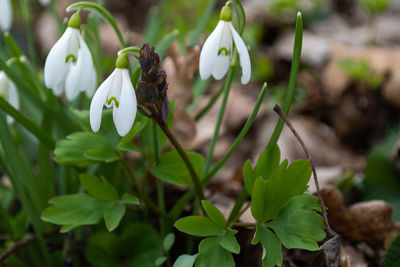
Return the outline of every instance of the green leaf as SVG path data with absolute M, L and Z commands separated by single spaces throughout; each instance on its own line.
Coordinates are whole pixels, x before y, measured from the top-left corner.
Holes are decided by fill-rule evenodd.
M 117 35 L 119 40 L 122 47 L 125 47 L 125 42 L 120 31 L 116 22 L 112 15 L 102 6 L 96 3 L 83 1 L 84 2 L 78 2 L 71 5 L 66 8 L 67 12 L 74 10 L 82 9 L 99 14 L 114 30 Z
M 90 149 L 85 152 L 84 151 L 84 156 L 91 160 L 96 161 L 104 162 L 109 163 L 120 159 L 118 155 L 113 152 L 115 151 L 110 150 L 94 149 Z
M 220 211 L 214 206 L 210 203 L 204 200 L 201 201 L 201 202 L 204 209 L 209 218 L 217 225 L 223 227 L 227 226 L 226 225 L 226 221 L 224 217 Z
M 129 132 L 128 134 L 121 138 L 121 143 L 128 143 L 139 133 L 143 130 L 149 121 L 150 120 L 143 120 L 139 119 L 142 118 L 138 116 L 133 126 Z
M 179 34 L 179 30 L 175 29 L 176 30 L 173 30 L 164 36 L 163 39 L 158 42 L 156 46 L 156 51 L 159 55 L 160 59 L 163 59 L 163 57 L 165 53 L 168 49 L 173 41 L 176 39 Z
M 116 201 L 120 198 L 119 197 L 113 186 L 103 177 L 102 176 L 100 181 L 96 176 L 87 174 L 80 174 L 79 177 L 80 182 L 82 185 L 91 196 L 100 200 L 105 201 Z
M 199 216 L 190 216 L 179 219 L 175 222 L 174 226 L 179 230 L 190 235 L 206 237 L 204 236 L 210 236 L 217 235 L 221 234 L 224 230 L 224 227 L 219 226 L 214 223 L 209 219 L 205 217 Z
M 195 261 L 196 261 L 198 254 L 193 255 L 183 254 L 178 257 L 173 266 L 174 267 L 193 267 Z
M 322 240 L 325 236 L 323 218 L 315 211 L 321 211 L 319 204 L 318 198 L 311 195 L 301 195 L 291 198 L 289 201 L 274 220 L 266 225 L 271 228 L 272 228 L 284 246 L 289 249 L 296 248 L 304 249 L 313 251 L 319 249 L 317 242 Z
M 118 150 L 123 151 L 130 151 L 135 152 L 144 153 L 143 149 L 138 146 L 137 145 L 132 143 L 128 143 L 120 142 L 117 147 Z
M 202 240 L 199 245 L 199 255 L 196 262 L 196 267 L 208 267 L 212 266 L 225 267 L 234 267 L 235 263 L 231 253 L 226 250 L 219 245 L 219 238 L 215 237 L 210 237 Z
M 263 267 L 275 267 L 275 265 L 282 266 L 282 257 L 281 244 L 277 236 L 273 232 L 259 224 L 256 224 L 256 231 L 253 238 L 252 243 L 254 245 L 260 242 L 263 248 Z
M 184 162 L 180 156 L 177 151 L 173 150 L 162 154 L 159 163 L 155 167 L 151 168 L 150 172 L 156 177 L 161 180 L 172 184 L 179 185 L 188 185 L 193 184 L 190 175 Z M 204 161 L 204 157 L 198 153 L 192 152 L 187 152 L 187 155 L 199 177 L 201 177 L 201 167 Z
M 49 204 L 53 204 L 43 211 L 41 218 L 44 221 L 60 225 L 72 225 L 76 226 L 97 224 L 102 219 L 104 211 L 108 208 L 110 204 L 93 198 L 88 195 L 84 194 L 76 194 L 72 195 L 59 196 L 49 200 Z
M 167 257 L 163 256 L 164 257 L 160 257 L 156 259 L 155 264 L 158 266 L 162 265 L 167 259 Z
M 240 1 L 241 0 L 232 0 L 233 4 L 235 5 L 235 9 L 238 20 L 238 30 L 239 34 L 242 34 L 245 26 L 246 21 L 246 17 L 245 14 L 244 9 Z
M 220 238 L 219 245 L 228 251 L 237 254 L 239 254 L 240 250 L 240 246 L 237 241 L 235 237 L 232 232 L 228 231 L 226 231 L 224 235 Z
M 257 163 L 253 171 L 252 168 L 251 163 L 248 159 L 245 163 L 243 167 L 243 174 L 245 186 L 250 195 L 251 195 L 254 182 L 258 177 L 263 177 L 265 181 L 270 178 L 275 170 L 279 166 L 280 160 L 280 151 L 278 145 L 274 144 L 264 150 L 260 155 L 257 161 Z
M 385 254 L 384 258 L 382 262 L 381 267 L 387 267 L 400 266 L 400 235 L 397 235 L 397 236 L 394 240 L 390 246 L 387 250 Z
M 56 157 L 55 158 L 56 162 L 62 165 L 66 164 L 81 167 L 87 166 L 94 163 L 98 161 L 106 161 L 106 162 L 110 159 L 118 157 L 114 149 L 110 143 L 103 137 L 99 135 L 93 133 L 85 132 L 76 132 L 67 136 L 67 138 L 59 141 L 56 143 L 56 147 L 54 152 Z M 99 159 L 94 159 L 96 158 L 93 154 L 97 154 L 99 157 Z M 90 155 L 85 155 L 88 150 Z M 102 151 L 100 158 L 99 151 Z M 97 150 L 95 152 L 90 152 L 92 150 Z
M 122 196 L 121 201 L 121 203 L 124 204 L 138 205 L 140 203 L 138 198 L 132 195 L 126 193 Z
M 119 224 L 125 213 L 126 209 L 125 205 L 123 204 L 118 203 L 111 206 L 104 210 L 104 218 L 106 226 L 109 232 L 113 231 Z
M 311 175 L 311 167 L 308 161 L 304 160 L 300 160 L 294 161 L 286 170 L 287 162 L 286 159 L 274 172 L 271 178 L 265 182 L 259 178 L 256 181 L 253 187 L 253 192 L 252 211 L 253 215 L 260 223 L 275 218 L 284 205 L 286 204 L 288 200 L 294 196 L 304 193 L 307 188 L 307 184 Z
M 165 251 L 169 251 L 173 244 L 174 244 L 175 240 L 175 235 L 172 233 L 170 233 L 166 235 L 163 241 L 163 247 Z

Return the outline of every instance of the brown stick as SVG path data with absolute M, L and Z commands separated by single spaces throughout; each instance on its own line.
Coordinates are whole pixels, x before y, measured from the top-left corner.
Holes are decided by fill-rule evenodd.
M 9 256 L 14 253 L 19 249 L 29 244 L 37 239 L 37 237 L 35 234 L 31 234 L 26 236 L 20 240 L 16 242 L 11 246 L 6 249 L 0 256 L 0 263 L 1 263 Z M 53 229 L 53 230 L 46 232 L 42 233 L 43 237 L 48 237 L 59 233 L 59 229 Z
M 337 236 L 337 233 L 332 230 L 329 224 L 327 216 L 326 207 L 321 196 L 319 184 L 316 171 L 315 170 L 315 166 L 312 160 L 311 154 L 307 148 L 299 135 L 287 117 L 284 113 L 282 109 L 279 105 L 275 105 L 274 109 L 273 109 L 284 121 L 290 129 L 298 141 L 301 145 L 307 157 L 307 158 L 311 165 L 315 184 L 316 186 L 318 196 L 322 211 L 322 215 L 325 222 L 326 228 L 328 232 L 331 236 Z

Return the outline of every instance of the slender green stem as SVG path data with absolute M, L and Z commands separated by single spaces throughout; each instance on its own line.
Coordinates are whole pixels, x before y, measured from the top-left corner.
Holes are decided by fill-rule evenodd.
M 222 93 L 223 91 L 224 93 L 224 87 L 225 86 L 221 87 L 219 91 L 215 94 L 214 95 L 205 107 L 201 110 L 195 115 L 195 120 L 196 122 L 200 120 L 213 106 L 215 103 L 219 98 Z
M 230 213 L 228 220 L 228 225 L 234 222 L 240 218 L 241 214 L 240 210 L 244 202 L 248 199 L 249 195 L 246 189 L 242 189 L 242 190 L 239 195 L 235 202 L 235 204 L 233 208 Z
M 158 164 L 160 160 L 160 145 L 159 134 L 157 126 L 155 122 L 151 121 L 152 125 L 153 135 L 154 150 L 156 163 Z M 161 211 L 165 212 L 165 201 L 163 183 L 160 179 L 156 179 L 157 195 L 157 202 L 159 207 Z M 160 228 L 162 236 L 164 236 L 165 235 L 166 225 L 163 217 L 160 217 L 159 220 Z
M 180 144 L 169 130 L 167 126 L 168 125 L 160 125 L 160 127 L 166 135 L 167 137 L 175 148 L 183 160 L 191 176 L 195 189 L 200 200 L 206 199 L 204 197 L 203 190 L 201 185 L 200 180 L 193 166 L 181 145 Z
M 251 202 L 247 202 L 249 203 L 239 212 L 237 214 L 232 220 L 231 217 L 230 219 L 231 215 L 230 216 L 228 220 L 228 225 L 231 225 L 240 219 L 240 218 L 248 209 L 249 208 L 251 207 Z
M 302 16 L 300 12 L 297 15 L 294 46 L 291 69 L 289 80 L 288 88 L 286 93 L 284 102 L 283 107 L 284 114 L 287 115 L 290 109 L 292 103 L 295 90 L 296 83 L 299 70 L 301 56 L 302 42 L 302 35 L 303 29 Z M 278 140 L 284 125 L 284 121 L 280 118 L 268 143 L 267 147 L 271 147 L 271 146 L 275 145 Z
M 32 21 L 30 13 L 31 13 L 28 0 L 20 0 L 20 7 L 22 12 L 22 16 L 25 24 L 27 38 L 28 44 L 29 53 L 32 61 L 35 67 L 37 66 L 37 59 L 36 48 L 35 48 L 32 24 Z
M 134 184 L 141 200 L 147 205 L 148 205 L 150 209 L 151 209 L 157 214 L 169 220 L 171 220 L 170 216 L 165 212 L 158 208 L 156 204 L 149 198 L 145 195 L 144 195 L 142 190 L 131 169 L 125 159 L 124 160 L 123 158 L 122 163 L 126 172 Z
M 38 138 L 38 140 L 52 150 L 54 149 L 55 143 L 51 137 L 45 132 L 40 128 L 33 123 L 32 121 L 25 117 L 22 113 L 17 110 L 11 105 L 2 97 L 0 97 L 0 108 L 12 117 L 29 131 Z
M 232 145 L 229 149 L 221 159 L 206 176 L 202 181 L 202 185 L 205 185 L 226 162 L 245 136 L 253 123 L 261 105 L 265 95 L 267 87 L 267 83 L 264 83 L 259 95 L 255 106 L 252 112 L 243 128 Z M 177 218 L 181 212 L 186 203 L 190 201 L 195 194 L 195 190 L 191 189 L 184 194 L 176 203 L 169 213 L 172 218 Z
M 232 81 L 235 74 L 238 68 L 238 65 L 234 65 L 230 67 L 227 78 L 224 84 L 224 94 L 222 102 L 217 119 L 217 121 L 215 127 L 214 134 L 212 139 L 210 145 L 205 161 L 204 166 L 204 173 L 207 173 L 210 167 L 215 146 L 217 138 L 218 138 L 219 132 L 226 107 L 229 94 Z

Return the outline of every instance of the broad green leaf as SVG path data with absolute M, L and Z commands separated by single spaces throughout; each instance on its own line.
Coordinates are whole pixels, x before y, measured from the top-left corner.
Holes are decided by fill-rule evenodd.
M 163 256 L 164 257 L 160 257 L 156 259 L 155 264 L 158 266 L 162 265 L 167 259 L 167 257 Z
M 120 202 L 123 204 L 127 204 L 136 205 L 140 203 L 138 198 L 132 195 L 125 193 L 122 197 Z
M 233 233 L 229 231 L 226 231 L 223 236 L 221 236 L 219 243 L 219 245 L 228 251 L 237 254 L 239 254 L 240 250 L 240 246 L 237 241 Z
M 260 223 L 275 218 L 284 205 L 286 204 L 288 200 L 294 196 L 302 194 L 307 188 L 307 184 L 311 175 L 311 167 L 308 161 L 304 160 L 300 160 L 294 161 L 286 170 L 287 162 L 286 159 L 274 172 L 271 178 L 266 181 L 263 189 L 261 181 L 257 179 L 253 187 L 253 194 L 252 210 L 257 214 L 252 214 Z M 257 182 L 257 188 L 255 188 Z
M 91 235 L 91 236 L 86 247 L 86 257 L 91 266 L 107 267 L 111 266 L 115 267 L 130 266 L 151 267 L 155 267 L 155 259 L 164 256 L 162 247 L 161 240 L 157 233 L 150 225 L 142 223 L 131 223 L 122 229 L 121 234 L 117 234 L 117 231 L 111 233 L 109 232 L 97 232 Z M 122 263 L 121 259 L 124 259 Z
M 112 231 L 118 226 L 125 213 L 126 209 L 124 204 L 116 203 L 118 204 L 114 204 L 106 209 L 104 212 L 104 218 L 107 229 L 111 232 Z
M 119 197 L 113 186 L 105 179 L 107 178 L 102 177 L 99 180 L 96 176 L 87 174 L 80 174 L 79 177 L 80 182 L 82 185 L 91 196 L 100 200 L 105 201 L 116 201 L 120 198 Z
M 190 235 L 206 237 L 204 236 L 210 236 L 217 235 L 221 234 L 224 230 L 224 227 L 219 226 L 214 223 L 209 219 L 205 217 L 199 216 L 190 216 L 179 219 L 175 222 L 174 226 L 179 230 Z
M 117 155 L 114 149 L 108 141 L 103 137 L 99 135 L 93 133 L 85 132 L 76 132 L 67 136 L 67 138 L 59 141 L 56 143 L 56 147 L 54 152 L 56 156 L 55 158 L 56 162 L 62 165 L 64 164 L 73 165 L 81 167 L 87 166 L 96 162 L 97 160 L 92 159 L 84 154 L 89 150 L 101 150 L 103 158 L 108 154 L 107 158 L 114 158 L 119 155 Z
M 91 160 L 96 161 L 104 162 L 109 163 L 120 159 L 120 157 L 112 150 L 92 149 L 90 149 L 85 152 L 84 151 L 84 156 Z
M 84 194 L 76 194 L 74 195 L 70 195 L 60 196 L 53 198 L 49 200 L 49 204 L 53 204 L 44 210 L 41 217 L 44 221 L 60 225 L 72 225 L 76 226 L 97 224 L 102 219 L 104 211 L 110 206 L 110 204 L 93 198 L 88 195 Z
M 197 258 L 198 254 L 193 255 L 183 254 L 178 257 L 173 266 L 174 267 L 193 267 L 194 264 Z
M 224 217 L 220 211 L 214 206 L 210 203 L 204 200 L 201 201 L 201 202 L 204 209 L 207 214 L 207 215 L 215 224 L 219 226 L 224 227 L 226 226 L 226 221 Z
M 193 184 L 188 170 L 184 162 L 180 156 L 177 151 L 173 150 L 162 154 L 159 163 L 155 167 L 151 168 L 150 172 L 159 179 L 172 184 L 179 185 L 188 185 Z M 187 152 L 187 155 L 199 177 L 201 177 L 201 167 L 204 161 L 203 156 L 197 153 L 193 152 Z
M 387 250 L 385 254 L 384 258 L 381 264 L 381 267 L 385 267 L 400 266 L 400 235 L 397 235 L 390 246 Z
M 175 240 L 175 235 L 172 233 L 170 233 L 166 235 L 163 241 L 163 247 L 165 251 L 169 251 L 173 244 L 174 244 Z
M 252 192 L 252 188 L 255 181 L 258 177 L 263 177 L 265 181 L 270 178 L 275 170 L 279 166 L 280 160 L 280 151 L 278 145 L 274 144 L 267 148 L 261 153 L 253 170 L 252 169 L 251 163 L 248 159 L 245 163 L 243 167 L 243 174 L 245 186 L 250 195 Z
M 128 134 L 121 138 L 121 142 L 119 143 L 129 143 L 137 134 L 143 130 L 149 121 L 150 120 L 142 120 L 142 117 L 138 116 L 133 126 L 129 132 Z
M 79 225 L 63 225 L 60 229 L 60 233 L 66 233 L 75 228 L 81 226 Z
M 208 267 L 212 266 L 225 267 L 234 267 L 235 263 L 231 253 L 226 250 L 219 245 L 220 238 L 214 237 L 210 237 L 202 240 L 199 245 L 199 255 L 196 262 L 196 267 Z
M 130 143 L 126 143 L 120 142 L 117 147 L 118 150 L 123 151 L 130 151 L 135 152 L 144 153 L 143 149 L 136 145 L 137 144 Z
M 319 204 L 318 198 L 311 195 L 302 195 L 291 198 L 275 219 L 266 225 L 271 228 L 272 228 L 284 246 L 289 249 L 293 248 L 297 248 L 311 250 L 318 250 L 319 248 L 317 242 L 322 240 L 325 236 L 323 218 L 315 211 L 321 211 Z
M 263 261 L 263 267 L 274 267 L 275 265 L 282 266 L 282 257 L 281 244 L 277 236 L 273 232 L 259 224 L 256 224 L 256 231 L 253 238 L 252 243 L 254 245 L 260 242 L 263 248 L 263 258 L 262 263 Z

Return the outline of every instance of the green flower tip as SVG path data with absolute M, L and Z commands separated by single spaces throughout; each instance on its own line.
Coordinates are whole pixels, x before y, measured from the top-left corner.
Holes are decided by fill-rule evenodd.
M 80 13 L 80 10 L 77 11 L 77 12 L 72 15 L 68 23 L 68 27 L 74 28 L 76 29 L 80 29 L 81 23 L 81 17 L 79 13 Z
M 228 1 L 226 5 L 221 9 L 220 18 L 220 20 L 227 21 L 232 21 L 232 12 L 229 6 L 228 6 L 230 2 Z
M 127 54 L 123 53 L 121 53 L 118 57 L 116 61 L 116 65 L 115 63 L 116 68 L 123 69 L 128 69 L 129 65 L 129 59 Z

